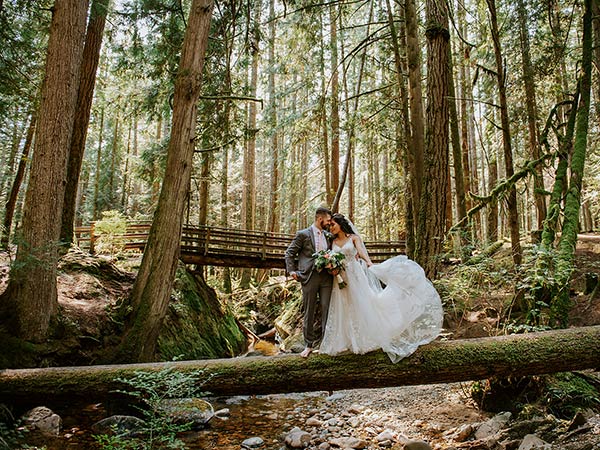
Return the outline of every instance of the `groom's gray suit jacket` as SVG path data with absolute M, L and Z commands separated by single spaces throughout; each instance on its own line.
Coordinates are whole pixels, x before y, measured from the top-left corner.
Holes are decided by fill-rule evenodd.
M 313 255 L 315 252 L 315 237 L 310 227 L 305 229 L 298 231 L 285 253 L 286 270 L 288 273 L 297 272 L 299 281 L 303 284 L 306 284 L 310 278 L 314 267 L 314 260 Z M 296 257 L 298 258 L 296 262 Z

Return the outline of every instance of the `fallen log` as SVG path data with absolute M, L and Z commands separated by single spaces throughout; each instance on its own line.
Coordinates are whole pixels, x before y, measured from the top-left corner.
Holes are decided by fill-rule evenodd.
M 297 355 L 282 355 L 271 357 L 244 357 L 228 359 L 116 365 L 5 370 L 0 371 L 0 403 L 35 399 L 39 402 L 84 397 L 98 401 L 114 395 L 114 391 L 124 387 L 114 379 L 131 377 L 136 371 L 159 371 L 167 368 L 187 372 L 202 369 L 203 389 L 217 395 L 262 394 L 384 387 L 466 381 L 497 377 L 520 376 L 586 369 L 598 369 L 600 365 L 600 326 L 594 326 L 516 335 L 449 341 L 438 341 L 419 348 L 413 355 L 393 365 L 382 351 L 361 355 L 340 355 L 335 357 L 313 354 L 306 360 Z

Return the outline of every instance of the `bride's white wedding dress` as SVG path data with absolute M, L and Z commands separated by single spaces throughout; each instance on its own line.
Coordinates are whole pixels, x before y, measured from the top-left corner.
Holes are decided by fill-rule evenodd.
M 414 352 L 419 346 L 432 341 L 438 336 L 442 328 L 443 310 L 439 295 L 419 265 L 403 255 L 392 258 L 382 263 L 367 268 L 365 261 L 356 259 L 357 251 L 350 238 L 342 247 L 333 244 L 333 250 L 345 253 L 345 270 L 342 275 L 348 285 L 341 290 L 334 276 L 334 286 L 332 291 L 326 328 L 320 348 L 320 353 L 333 355 L 348 351 L 360 354 L 382 348 L 389 356 L 392 361 L 396 362 Z M 386 284 L 383 289 L 377 279 Z

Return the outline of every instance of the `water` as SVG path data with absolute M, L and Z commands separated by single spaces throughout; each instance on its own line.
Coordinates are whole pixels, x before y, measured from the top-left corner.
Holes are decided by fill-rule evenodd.
M 209 450 L 215 449 L 224 450 L 240 450 L 242 441 L 251 437 L 261 437 L 265 443 L 260 450 L 278 450 L 285 447 L 284 440 L 286 433 L 295 426 L 303 426 L 300 417 L 308 411 L 319 409 L 325 405 L 326 392 L 311 393 L 207 399 L 213 406 L 215 411 L 226 408 L 230 410 L 229 418 L 221 419 L 213 417 L 206 429 L 181 433 L 178 437 L 186 444 L 186 448 Z M 113 414 L 127 414 L 131 411 L 120 411 L 114 405 L 94 404 L 49 406 L 63 418 L 63 429 L 58 437 L 42 436 L 33 433 L 27 436 L 27 444 L 39 448 L 44 447 L 48 450 L 95 449 L 100 448 L 93 438 L 91 427 L 95 422 Z

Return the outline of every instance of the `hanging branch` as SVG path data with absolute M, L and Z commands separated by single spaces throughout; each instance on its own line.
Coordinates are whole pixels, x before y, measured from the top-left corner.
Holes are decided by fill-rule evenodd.
M 470 192 L 468 195 L 473 199 L 478 201 L 479 203 L 468 211 L 465 217 L 454 225 L 452 227 L 449 231 L 450 232 L 458 231 L 472 216 L 493 201 L 497 201 L 505 193 L 514 186 L 516 182 L 530 174 L 535 172 L 535 168 L 540 164 L 545 162 L 548 159 L 552 159 L 556 157 L 556 153 L 547 153 L 536 160 L 526 162 L 524 166 L 512 176 L 500 183 L 486 196 L 479 196 Z

